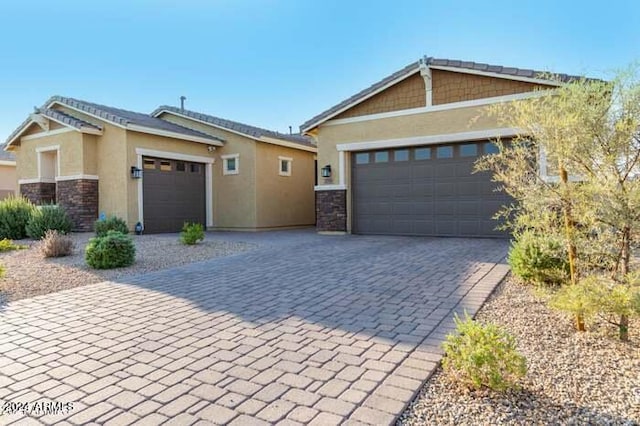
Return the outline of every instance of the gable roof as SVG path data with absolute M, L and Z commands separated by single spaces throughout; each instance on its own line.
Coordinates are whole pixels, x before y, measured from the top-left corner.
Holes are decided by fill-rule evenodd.
M 11 152 L 3 150 L 5 149 L 0 149 L 0 164 L 1 166 L 3 162 L 5 166 L 6 165 L 10 165 L 6 163 L 14 163 L 15 165 L 16 158 L 15 160 L 15 155 Z M 4 148 L 4 146 L 1 147 Z
M 466 61 L 426 57 L 421 60 L 413 62 L 334 106 L 324 111 L 305 122 L 300 127 L 301 132 L 305 132 L 373 96 L 388 87 L 399 82 L 420 71 L 421 64 L 430 68 L 462 72 L 468 72 L 492 76 L 500 78 L 506 78 L 534 82 L 551 85 L 560 85 L 557 81 L 551 80 L 547 77 L 550 73 L 530 69 L 526 69 Z M 564 74 L 552 74 L 561 83 L 566 83 L 580 79 L 580 76 Z
M 76 117 L 69 113 L 50 108 L 58 104 L 100 120 L 108 122 L 121 128 L 139 132 L 178 138 L 203 143 L 222 146 L 223 139 L 156 118 L 146 114 L 107 106 L 67 97 L 53 96 L 36 112 L 62 124 L 80 131 L 102 130 L 102 126 Z M 21 124 L 9 137 L 5 145 L 5 149 L 21 135 L 35 121 L 30 117 Z
M 221 118 L 206 114 L 167 105 L 157 107 L 151 114 L 151 116 L 157 117 L 164 113 L 169 113 L 209 124 L 213 126 L 244 135 L 253 139 L 265 141 L 265 138 L 271 139 L 275 139 L 299 145 L 303 147 L 312 148 L 316 147 L 310 139 L 300 134 L 286 134 L 226 119 Z

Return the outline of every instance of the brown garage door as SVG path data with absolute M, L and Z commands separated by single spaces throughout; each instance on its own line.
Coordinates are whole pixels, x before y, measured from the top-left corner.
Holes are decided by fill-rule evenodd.
M 143 208 L 145 233 L 179 232 L 185 222 L 193 222 L 205 225 L 206 210 L 205 203 L 205 164 L 156 158 L 143 157 Z
M 474 163 L 479 155 L 495 152 L 496 147 L 489 142 L 469 142 L 457 144 L 404 148 L 352 153 L 353 211 L 353 232 L 363 234 L 420 235 L 431 236 L 488 237 L 507 237 L 504 232 L 495 230 L 497 223 L 492 217 L 500 208 L 511 200 L 502 192 L 494 192 L 495 183 L 491 182 L 489 173 L 472 173 Z

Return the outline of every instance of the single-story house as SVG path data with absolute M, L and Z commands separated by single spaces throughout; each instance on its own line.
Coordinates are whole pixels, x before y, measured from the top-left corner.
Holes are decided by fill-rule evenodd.
M 0 199 L 3 199 L 9 196 L 17 194 L 17 186 L 16 163 L 14 154 L 0 149 Z
M 558 80 L 545 78 L 546 74 L 537 71 L 470 62 L 424 57 L 387 77 L 316 116 L 301 125 L 301 133 L 314 137 L 318 147 L 319 184 L 315 187 L 318 231 L 400 235 L 504 237 L 504 233 L 495 229 L 497 222 L 491 218 L 510 199 L 502 192 L 496 192 L 489 173 L 472 174 L 474 163 L 479 156 L 495 152 L 496 146 L 490 141 L 499 138 L 508 139 L 516 134 L 517 129 L 500 127 L 497 119 L 482 113 L 488 105 L 537 96 L 577 77 L 561 74 Z
M 315 180 L 315 146 L 307 137 L 279 133 L 174 107 L 160 107 L 152 114 L 134 112 L 66 97 L 54 96 L 32 114 L 8 138 L 5 149 L 16 155 L 19 192 L 37 204 L 56 203 L 64 207 L 72 218 L 75 230 L 90 231 L 96 218 L 115 215 L 125 219 L 132 231 L 139 222 L 148 233 L 179 231 L 184 222 L 200 222 L 209 229 L 230 230 L 257 230 L 314 225 L 315 219 L 313 188 Z

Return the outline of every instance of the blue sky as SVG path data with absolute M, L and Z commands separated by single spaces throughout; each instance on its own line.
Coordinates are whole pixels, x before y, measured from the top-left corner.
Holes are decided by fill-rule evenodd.
M 583 1 L 453 1 L 243 0 L 184 0 L 4 1 L 0 18 L 0 141 L 4 138 L 53 93 L 148 113 L 160 104 L 179 104 L 180 95 L 187 96 L 187 108 L 285 132 L 290 124 L 296 129 L 305 120 L 424 55 L 602 77 L 640 58 L 640 2 L 631 0 L 601 2 Z

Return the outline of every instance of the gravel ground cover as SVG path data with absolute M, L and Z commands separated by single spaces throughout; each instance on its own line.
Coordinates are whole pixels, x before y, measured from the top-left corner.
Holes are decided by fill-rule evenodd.
M 75 244 L 73 256 L 44 259 L 37 248 L 39 241 L 19 241 L 18 244 L 29 245 L 28 249 L 0 253 L 0 262 L 6 269 L 6 274 L 0 281 L 0 303 L 31 297 L 107 280 L 114 280 L 130 275 L 135 275 L 237 253 L 253 249 L 257 245 L 240 242 L 225 241 L 218 239 L 212 234 L 208 234 L 203 242 L 192 246 L 181 245 L 177 234 L 132 236 L 136 246 L 136 263 L 130 267 L 107 270 L 93 270 L 86 266 L 84 259 L 84 249 L 89 239 L 93 237 L 94 233 L 76 233 L 70 234 Z
M 511 280 L 506 280 L 477 315 L 478 321 L 498 323 L 517 337 L 519 350 L 526 356 L 529 370 L 521 385 L 521 389 L 500 395 L 485 391 L 469 391 L 458 388 L 439 368 L 397 422 L 398 425 L 454 425 L 507 424 L 529 425 L 536 424 L 586 424 L 640 425 L 640 321 L 633 321 L 630 328 L 630 343 L 624 343 L 617 340 L 616 328 L 603 322 L 592 324 L 588 333 L 573 332 L 571 317 L 551 310 L 544 303 L 545 296 Z

